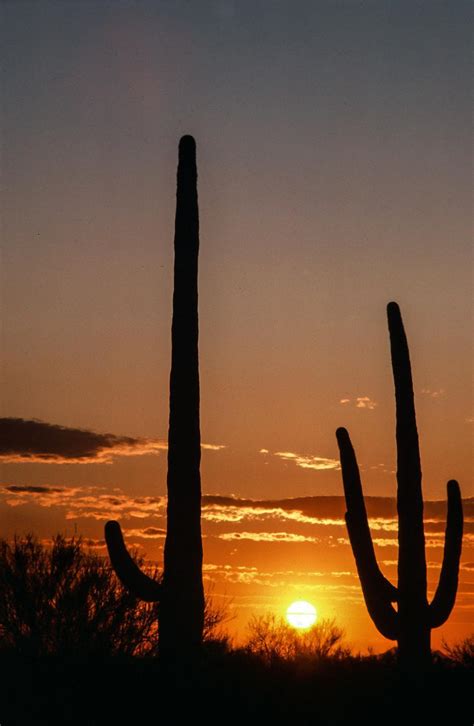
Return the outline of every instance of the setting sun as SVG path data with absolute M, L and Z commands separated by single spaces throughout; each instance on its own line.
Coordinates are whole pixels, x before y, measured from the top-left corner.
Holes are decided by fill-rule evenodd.
M 306 601 L 295 601 L 287 608 L 286 615 L 289 624 L 296 628 L 308 628 L 316 622 L 317 616 L 317 612 L 313 605 L 312 605 Z

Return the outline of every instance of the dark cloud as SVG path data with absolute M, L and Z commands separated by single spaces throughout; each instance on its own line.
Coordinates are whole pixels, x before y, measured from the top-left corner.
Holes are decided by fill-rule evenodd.
M 128 538 L 151 539 L 164 538 L 166 535 L 166 529 L 154 527 L 145 527 L 147 528 L 129 529 L 124 529 L 124 535 Z
M 446 524 L 444 520 L 437 521 L 429 520 L 425 522 L 425 534 L 427 535 L 439 533 L 444 535 Z M 474 534 L 474 522 L 468 518 L 464 523 L 463 528 L 464 534 Z
M 60 492 L 63 490 L 61 488 L 57 488 L 38 486 L 19 486 L 12 485 L 4 487 L 6 491 L 17 493 L 25 493 L 40 494 L 54 492 Z
M 89 518 L 100 520 L 106 520 L 112 518 L 128 517 L 145 518 L 151 516 L 161 516 L 165 512 L 166 504 L 164 497 L 135 497 L 122 493 L 110 494 L 106 488 L 90 486 L 59 488 L 28 486 L 5 486 L 0 488 L 0 496 L 8 506 L 14 507 L 29 504 L 47 508 L 52 507 L 66 508 L 66 519 Z M 2 498 L 2 491 L 5 493 Z
M 344 496 L 323 496 L 262 500 L 247 499 L 229 496 L 205 495 L 202 500 L 203 509 L 240 510 L 261 510 L 265 512 L 271 510 L 289 512 L 299 512 L 303 517 L 319 519 L 344 519 L 346 508 Z M 365 502 L 369 518 L 375 519 L 398 520 L 396 499 L 391 497 L 365 496 Z M 424 502 L 424 519 L 436 522 L 444 522 L 446 517 L 446 500 L 429 500 Z M 464 512 L 466 520 L 474 518 L 474 497 L 463 499 Z
M 153 536 L 166 534 L 166 530 L 162 528 L 150 527 L 148 527 L 142 530 L 142 531 L 144 535 Z
M 136 455 L 155 452 L 166 447 L 163 443 L 107 433 L 102 434 L 83 429 L 71 428 L 34 419 L 30 420 L 19 418 L 1 418 L 0 423 L 0 457 L 6 461 L 17 462 L 82 463 L 99 462 L 106 463 L 115 455 Z

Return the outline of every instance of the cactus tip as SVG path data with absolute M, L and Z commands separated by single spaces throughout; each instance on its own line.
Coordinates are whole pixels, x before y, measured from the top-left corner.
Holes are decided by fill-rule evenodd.
M 114 520 L 110 520 L 106 522 L 105 527 L 105 531 L 106 537 L 109 535 L 116 535 L 118 532 L 121 536 L 121 530 L 120 526 L 118 522 Z
M 393 301 L 392 301 L 387 304 L 387 312 L 388 316 L 391 316 L 396 315 L 400 316 L 400 308 L 397 302 Z
M 449 480 L 447 483 L 447 487 L 448 493 L 460 493 L 460 489 L 459 484 L 456 480 Z
M 348 433 L 347 429 L 343 427 L 339 427 L 336 431 L 336 437 L 338 441 L 344 440 L 348 438 Z
M 179 149 L 181 153 L 188 153 L 195 152 L 196 146 L 196 141 L 192 135 L 183 135 L 180 140 L 179 145 Z

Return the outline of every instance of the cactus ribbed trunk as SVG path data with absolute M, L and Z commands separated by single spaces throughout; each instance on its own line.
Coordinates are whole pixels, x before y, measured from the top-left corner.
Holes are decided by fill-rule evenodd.
M 400 632 L 397 642 L 397 655 L 399 664 L 404 672 L 410 674 L 423 674 L 430 668 L 432 660 L 431 651 L 431 629 L 428 623 L 428 603 L 426 600 L 426 606 L 424 611 L 410 611 L 411 602 L 408 600 L 404 606 L 399 606 Z
M 160 605 L 160 651 L 164 654 L 170 651 L 178 651 L 199 645 L 202 639 L 204 612 L 204 600 L 202 576 L 202 547 L 200 514 L 201 510 L 199 388 L 198 339 L 198 273 L 199 227 L 197 188 L 196 152 L 194 139 L 188 136 L 180 139 L 175 230 L 175 253 L 172 340 L 172 361 L 170 379 L 170 406 L 168 448 L 168 479 L 167 532 L 164 551 L 164 567 L 163 596 Z
M 399 623 L 398 654 L 401 662 L 407 664 L 415 671 L 425 670 L 431 659 L 430 639 L 431 635 L 428 616 L 427 577 L 423 515 L 422 476 L 411 367 L 407 340 L 398 306 L 392 304 L 388 311 L 388 317 L 396 406 L 397 480 L 398 539 L 399 543 L 398 578 L 398 613 Z

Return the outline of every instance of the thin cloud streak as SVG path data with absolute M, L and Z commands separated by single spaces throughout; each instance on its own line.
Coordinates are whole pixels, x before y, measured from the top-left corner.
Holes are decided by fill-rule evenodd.
M 144 518 L 155 516 L 164 515 L 166 507 L 166 497 L 132 497 L 119 491 L 111 492 L 102 487 L 84 487 L 62 488 L 34 487 L 35 491 L 31 491 L 32 487 L 5 486 L 2 493 L 5 502 L 8 506 L 15 507 L 31 504 L 47 508 L 55 507 L 64 508 L 66 520 L 82 518 L 91 518 L 96 520 L 119 519 L 125 517 Z
M 306 456 L 291 452 L 275 452 L 273 455 L 285 461 L 290 461 L 295 463 L 299 467 L 306 469 L 323 470 L 340 469 L 340 464 L 339 460 L 316 456 L 312 455 Z
M 368 396 L 360 396 L 353 399 L 347 398 L 343 398 L 338 401 L 342 405 L 347 405 L 352 403 L 356 408 L 363 409 L 374 410 L 379 404 Z
M 316 588 L 346 591 L 348 587 L 352 590 L 358 583 L 348 585 L 341 582 L 341 578 L 352 580 L 357 580 L 357 574 L 346 571 L 311 571 L 284 569 L 286 570 L 260 570 L 254 566 L 213 564 L 209 563 L 203 565 L 204 579 L 215 583 L 219 581 L 241 585 L 249 585 L 286 589 L 296 587 L 308 589 Z
M 445 394 L 445 390 L 441 388 L 437 389 L 423 388 L 422 390 L 421 388 L 421 393 L 431 398 L 436 399 L 437 399 L 444 396 Z
M 282 532 L 230 532 L 217 535 L 219 539 L 228 540 L 249 540 L 259 542 L 295 542 L 299 543 L 304 542 L 309 542 L 316 543 L 320 541 L 320 538 L 310 537 L 294 533 Z
M 125 537 L 133 537 L 145 539 L 158 539 L 166 537 L 166 530 L 161 528 L 148 527 L 141 529 L 125 529 L 124 532 Z

